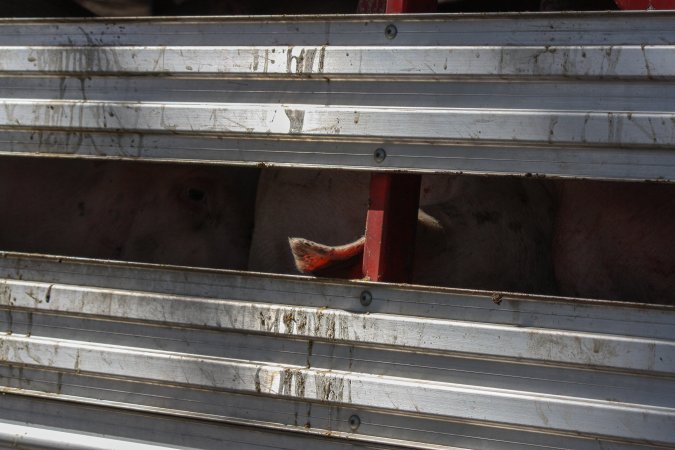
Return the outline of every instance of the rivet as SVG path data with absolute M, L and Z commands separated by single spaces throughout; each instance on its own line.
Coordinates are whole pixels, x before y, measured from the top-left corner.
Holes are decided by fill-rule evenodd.
M 382 148 L 377 148 L 374 153 L 374 159 L 377 163 L 381 163 L 386 159 L 387 155 L 386 151 Z
M 356 431 L 359 427 L 361 423 L 360 417 L 356 415 L 352 415 L 349 419 L 349 424 L 350 428 L 352 431 Z
M 363 291 L 360 296 L 360 303 L 364 306 L 369 306 L 372 302 L 372 294 L 368 291 Z
M 390 39 L 394 39 L 397 35 L 398 31 L 396 26 L 394 24 L 390 24 L 386 26 L 385 30 L 385 34 L 386 38 Z

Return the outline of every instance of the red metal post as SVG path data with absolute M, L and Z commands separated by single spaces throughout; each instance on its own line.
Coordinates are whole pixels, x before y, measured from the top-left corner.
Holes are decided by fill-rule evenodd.
M 386 13 L 390 14 L 401 13 L 422 13 L 435 12 L 437 8 L 437 0 L 359 0 L 357 7 L 357 13 Z
M 422 13 L 435 12 L 437 7 L 437 0 L 387 0 L 386 9 L 386 13 L 390 14 L 401 13 Z
M 366 236 L 363 257 L 363 272 L 365 277 L 373 281 L 411 282 L 412 268 L 419 202 L 421 175 L 375 173 L 371 175 L 370 200 L 366 223 Z M 432 12 L 436 10 L 437 0 L 386 0 L 386 13 L 421 12 Z M 372 2 L 378 8 L 382 7 L 381 2 Z M 361 11 L 362 12 L 383 12 L 381 10 Z M 360 6 L 365 2 L 361 0 Z
M 662 10 L 675 9 L 675 0 L 615 0 L 615 2 L 620 9 L 627 10 L 649 10 L 647 9 Z
M 371 175 L 369 211 L 367 215 L 366 234 L 363 257 L 363 271 L 366 278 L 374 281 L 411 282 L 415 238 L 418 214 L 421 179 L 420 175 L 375 173 Z

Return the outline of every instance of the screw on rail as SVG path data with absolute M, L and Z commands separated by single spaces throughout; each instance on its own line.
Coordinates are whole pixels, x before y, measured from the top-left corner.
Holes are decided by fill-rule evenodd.
M 357 431 L 361 423 L 361 421 L 358 415 L 352 415 L 349 419 L 349 425 L 351 430 L 353 431 Z
M 381 163 L 386 159 L 387 155 L 386 151 L 382 148 L 377 148 L 374 153 L 373 155 L 375 162 L 380 163 Z
M 384 34 L 387 39 L 394 39 L 397 35 L 398 31 L 396 26 L 394 24 L 390 24 L 386 26 Z
M 363 291 L 360 295 L 360 303 L 364 306 L 369 306 L 372 302 L 372 294 L 368 291 Z

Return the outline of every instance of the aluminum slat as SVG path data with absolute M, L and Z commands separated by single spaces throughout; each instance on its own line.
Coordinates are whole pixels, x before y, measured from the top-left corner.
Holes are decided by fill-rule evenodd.
M 256 164 L 368 170 L 498 174 L 540 174 L 549 176 L 633 180 L 675 180 L 675 14 L 663 12 L 643 15 L 624 13 L 410 16 L 219 18 L 118 20 L 0 21 L 0 154 L 134 159 L 252 165 Z M 381 146 L 388 152 L 384 162 L 376 162 L 372 153 Z M 398 30 L 391 40 L 384 32 L 390 24 Z
M 317 446 L 328 449 L 361 448 L 383 449 L 400 448 L 382 444 L 377 445 L 327 439 L 318 435 L 285 433 L 281 430 L 266 430 L 256 427 L 193 420 L 167 415 L 154 415 L 143 412 L 106 406 L 106 402 L 96 402 L 85 404 L 75 402 L 55 401 L 47 396 L 28 395 L 23 391 L 19 395 L 7 393 L 3 394 L 3 408 L 0 412 L 0 444 L 8 448 L 73 449 L 132 449 L 199 448 L 218 449 L 224 447 L 251 450 L 280 449 L 293 449 L 305 446 Z
M 59 400 L 76 405 L 198 419 L 204 421 L 292 431 L 310 436 L 328 433 L 336 439 L 430 448 L 437 446 L 472 448 L 615 448 L 675 446 L 675 308 L 530 296 L 503 293 L 500 304 L 493 303 L 493 293 L 321 280 L 310 278 L 122 263 L 4 253 L 0 259 L 1 389 L 7 394 L 37 401 Z M 373 293 L 373 304 L 364 308 L 358 300 L 363 289 Z M 363 424 L 352 430 L 348 419 L 357 414 Z

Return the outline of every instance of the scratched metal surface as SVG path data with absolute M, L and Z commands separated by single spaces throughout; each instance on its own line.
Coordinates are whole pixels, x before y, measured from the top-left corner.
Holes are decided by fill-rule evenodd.
M 393 446 L 492 449 L 540 448 L 619 449 L 675 446 L 675 308 L 669 307 L 389 285 L 233 272 L 1 253 L 0 264 L 0 389 L 5 395 L 0 420 L 0 442 L 23 432 L 28 446 L 46 428 L 54 439 L 75 439 L 79 432 L 103 446 L 107 439 L 138 440 L 147 445 L 184 445 L 189 436 L 202 436 L 192 442 L 196 448 L 221 448 L 226 442 L 286 448 L 325 446 Z M 372 294 L 372 304 L 363 307 L 359 299 L 364 289 Z M 360 424 L 354 428 L 351 416 L 359 416 Z
M 477 15 L 223 18 L 29 21 L 0 20 L 0 154 L 112 158 L 327 167 L 331 168 L 519 174 L 634 180 L 675 180 L 675 14 L 670 11 L 646 14 L 622 13 Z M 380 146 L 387 151 L 385 160 L 377 163 L 372 155 Z M 396 27 L 396 34 L 384 32 L 391 23 Z

